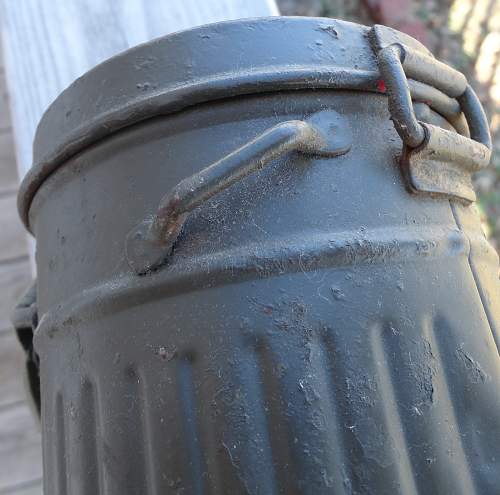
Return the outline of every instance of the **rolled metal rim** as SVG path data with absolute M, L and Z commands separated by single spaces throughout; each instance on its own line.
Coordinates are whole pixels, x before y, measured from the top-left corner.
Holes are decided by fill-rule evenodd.
M 31 232 L 29 212 L 33 198 L 45 179 L 72 157 L 94 143 L 130 126 L 160 115 L 164 116 L 206 102 L 234 97 L 279 91 L 317 89 L 348 90 L 382 93 L 386 91 L 380 87 L 380 73 L 370 45 L 366 40 L 369 27 L 332 19 L 289 17 L 271 17 L 215 23 L 176 33 L 139 45 L 100 64 L 73 83 L 53 102 L 44 115 L 38 127 L 34 145 L 34 163 L 20 185 L 18 200 L 19 214 L 27 230 Z M 205 49 L 212 53 L 230 38 L 237 45 L 256 39 L 256 30 L 261 43 L 249 48 L 249 58 L 235 69 L 235 61 L 222 58 L 214 63 L 204 60 L 206 54 L 195 51 Z M 266 40 L 283 37 L 296 46 L 284 51 L 270 47 Z M 108 80 L 121 71 L 130 81 L 127 87 L 122 84 L 115 97 L 112 84 Z M 352 53 L 345 54 L 334 34 L 340 32 L 350 39 Z M 201 67 L 191 67 L 181 56 L 186 50 Z M 321 49 L 318 61 L 311 58 L 311 44 Z M 102 86 L 102 98 L 95 102 L 98 85 Z M 335 65 L 331 65 L 332 51 L 336 50 Z M 355 54 L 359 63 L 355 69 L 352 59 Z M 255 60 L 266 59 L 256 67 Z M 292 33 L 295 40 L 289 40 Z
M 203 81 L 197 81 L 190 85 L 178 88 L 137 101 L 131 101 L 129 105 L 118 108 L 111 112 L 103 114 L 91 122 L 83 124 L 67 136 L 67 140 L 55 149 L 53 153 L 34 163 L 21 183 L 18 195 L 18 211 L 25 226 L 30 232 L 29 209 L 32 201 L 41 184 L 66 161 L 95 142 L 133 125 L 157 116 L 164 115 L 183 110 L 201 103 L 232 97 L 289 90 L 318 89 L 345 89 L 376 92 L 380 92 L 377 86 L 380 76 L 378 72 L 354 70 L 347 72 L 334 67 L 311 68 L 277 72 L 272 69 L 268 72 L 263 71 L 252 74 L 245 72 L 229 74 L 224 77 Z

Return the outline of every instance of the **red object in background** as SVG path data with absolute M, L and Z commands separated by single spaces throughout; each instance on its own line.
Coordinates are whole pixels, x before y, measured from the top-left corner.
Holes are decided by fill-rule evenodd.
M 427 31 L 425 26 L 419 19 L 415 18 L 413 11 L 413 4 L 412 0 L 362 0 L 369 11 L 371 16 L 375 22 L 386 25 L 410 35 L 422 42 L 427 45 Z

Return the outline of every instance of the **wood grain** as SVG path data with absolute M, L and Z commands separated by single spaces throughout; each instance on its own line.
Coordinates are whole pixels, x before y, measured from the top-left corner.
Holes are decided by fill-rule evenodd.
M 0 333 L 11 329 L 10 314 L 20 298 L 28 288 L 32 282 L 32 277 L 30 269 L 29 259 L 25 258 L 13 263 L 4 263 L 0 264 L 0 293 L 2 296 L 0 299 Z
M 4 132 L 10 129 L 11 125 L 7 89 L 5 79 L 5 73 L 3 67 L 0 66 L 0 132 Z
M 39 433 L 30 409 L 26 404 L 22 403 L 11 407 L 0 409 L 0 491 L 14 490 L 18 485 L 33 480 L 41 479 L 41 442 Z
M 16 192 L 18 185 L 18 178 L 15 165 L 14 146 L 12 131 L 8 129 L 0 130 L 0 197 L 10 193 L 12 194 Z M 2 114 L 1 101 L 0 103 L 0 115 Z
M 26 394 L 23 383 L 25 356 L 21 347 L 13 330 L 0 333 L 0 381 L 1 385 L 0 404 L 0 410 L 5 407 L 12 404 L 26 401 Z
M 27 234 L 19 219 L 17 211 L 16 198 L 14 193 L 4 197 L 0 196 L 0 227 L 1 231 L 0 240 L 0 262 L 10 261 L 28 255 L 27 240 Z
M 21 177 L 31 165 L 32 158 L 31 147 L 36 126 L 45 109 L 63 89 L 89 69 L 106 59 L 130 47 L 157 37 L 198 25 L 230 19 L 261 16 L 277 15 L 278 11 L 274 0 L 169 0 L 53 0 L 49 1 L 29 0 L 3 1 L 4 24 L 3 39 L 5 54 L 5 62 L 12 109 L 20 172 Z
M 17 485 L 14 488 L 0 491 L 0 495 L 43 495 L 42 479 L 36 479 Z

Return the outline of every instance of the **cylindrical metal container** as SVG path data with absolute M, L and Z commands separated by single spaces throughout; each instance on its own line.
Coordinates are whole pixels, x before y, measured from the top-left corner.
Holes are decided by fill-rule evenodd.
M 36 349 L 40 357 L 45 494 L 108 494 L 388 494 L 493 495 L 500 487 L 500 394 L 498 257 L 482 235 L 469 176 L 489 162 L 490 140 L 482 108 L 462 75 L 435 60 L 417 41 L 389 29 L 315 18 L 269 18 L 217 24 L 182 32 L 142 45 L 99 65 L 68 88 L 47 111 L 37 131 L 34 167 L 23 183 L 19 199 L 21 215 L 37 241 L 37 308 Z

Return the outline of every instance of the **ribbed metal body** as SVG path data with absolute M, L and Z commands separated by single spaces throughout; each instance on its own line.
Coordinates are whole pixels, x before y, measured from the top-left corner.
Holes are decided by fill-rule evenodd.
M 41 125 L 38 155 L 54 168 L 32 198 L 29 223 L 37 239 L 39 325 L 34 338 L 41 362 L 45 492 L 58 495 L 77 494 L 403 494 L 492 495 L 500 485 L 500 363 L 497 346 L 500 309 L 497 255 L 484 238 L 474 206 L 446 196 L 408 193 L 398 162 L 403 145 L 390 120 L 386 95 L 377 93 L 377 66 L 364 27 L 321 19 L 276 19 L 223 24 L 183 33 L 144 46 L 102 66 L 63 95 Z M 100 78 L 104 92 L 114 93 L 109 80 L 145 70 L 143 91 L 161 94 L 161 71 L 151 74 L 161 45 L 166 57 L 195 74 L 201 61 L 196 49 L 200 39 L 231 50 L 231 42 L 242 51 L 242 75 L 253 57 L 275 62 L 279 74 L 282 59 L 295 57 L 276 48 L 286 42 L 320 71 L 350 55 L 350 66 L 365 78 L 353 90 L 353 74 L 332 76 L 332 83 L 277 83 L 276 89 L 202 102 L 173 113 L 161 110 L 92 141 L 68 123 L 71 145 L 48 150 L 51 119 L 72 118 Z M 129 267 L 123 245 L 131 229 L 156 211 L 160 198 L 180 182 L 282 122 L 298 121 L 326 108 L 341 116 L 338 125 L 349 129 L 351 147 L 337 156 L 319 156 L 292 151 L 279 156 L 269 165 L 200 204 L 190 213 L 167 261 L 155 271 L 139 275 Z M 443 118 L 427 108 L 428 122 L 454 129 Z M 172 105 L 172 93 L 164 97 L 163 105 Z

